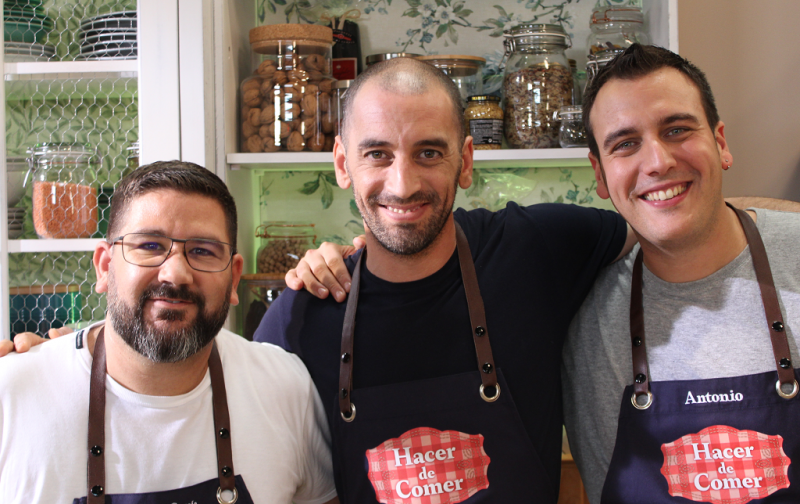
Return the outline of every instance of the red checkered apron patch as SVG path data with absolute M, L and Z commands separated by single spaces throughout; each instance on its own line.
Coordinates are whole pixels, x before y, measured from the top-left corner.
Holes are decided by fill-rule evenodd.
M 780 435 L 772 436 L 749 430 L 739 430 L 728 426 L 719 425 L 706 428 L 695 434 L 688 434 L 671 443 L 663 444 L 661 448 L 664 455 L 664 464 L 661 471 L 669 484 L 669 494 L 699 502 L 708 502 L 716 504 L 744 504 L 754 499 L 762 499 L 781 489 L 789 487 L 788 469 L 791 462 L 783 450 L 783 439 Z
M 397 438 L 390 439 L 366 452 L 369 470 L 368 476 L 376 493 L 377 500 L 384 504 L 440 504 L 461 502 L 489 486 L 487 475 L 490 460 L 483 448 L 484 436 L 472 435 L 454 431 L 441 431 L 431 428 L 421 427 L 410 430 Z

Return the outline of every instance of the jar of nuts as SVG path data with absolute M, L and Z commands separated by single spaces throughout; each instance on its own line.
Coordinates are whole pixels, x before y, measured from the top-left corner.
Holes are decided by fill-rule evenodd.
M 265 55 L 254 74 L 241 83 L 241 149 L 245 152 L 307 151 L 332 151 L 334 140 L 334 128 L 331 103 L 331 90 L 334 80 L 331 76 L 332 29 L 326 26 L 306 24 L 280 24 L 256 27 L 250 30 L 250 42 L 254 52 Z
M 558 147 L 558 125 L 553 119 L 553 112 L 572 102 L 573 78 L 565 52 L 572 40 L 561 25 L 532 23 L 525 23 L 504 32 L 506 38 L 504 42 L 507 60 L 504 73 L 505 110 L 504 119 L 504 130 L 509 146 L 515 148 L 549 148 Z
M 257 254 L 257 273 L 274 275 L 274 278 L 282 279 L 287 271 L 295 267 L 307 250 L 315 247 L 316 236 L 314 232 L 314 224 L 309 223 L 285 221 L 271 221 L 257 227 L 255 236 L 261 239 L 261 246 Z

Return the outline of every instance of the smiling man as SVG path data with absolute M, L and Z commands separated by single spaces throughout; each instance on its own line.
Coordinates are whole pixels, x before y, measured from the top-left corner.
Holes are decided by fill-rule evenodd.
M 11 354 L 0 363 L 0 497 L 2 503 L 106 502 L 138 503 L 208 502 L 337 503 L 332 480 L 327 428 L 313 383 L 299 359 L 276 347 L 251 343 L 221 328 L 231 305 L 238 302 L 236 291 L 244 261 L 235 248 L 237 225 L 235 203 L 223 182 L 211 172 L 194 164 L 173 161 L 142 166 L 120 182 L 112 199 L 108 241 L 99 242 L 93 256 L 98 292 L 107 294 L 107 319 L 88 328 L 35 348 L 25 355 Z
M 599 196 L 610 199 L 633 228 L 641 243 L 626 257 L 603 271 L 571 326 L 564 353 L 565 411 L 570 442 L 592 503 L 656 504 L 690 500 L 720 504 L 726 502 L 800 502 L 800 436 L 797 428 L 800 418 L 796 361 L 800 339 L 800 263 L 797 259 L 800 219 L 797 214 L 763 210 L 741 212 L 727 206 L 722 197 L 722 175 L 734 162 L 704 73 L 681 57 L 664 49 L 636 44 L 603 69 L 586 91 L 584 113 Z
M 404 57 L 370 67 L 348 90 L 341 135 L 333 150 L 338 185 L 351 188 L 365 224 L 367 251 L 347 260 L 354 273 L 348 306 L 304 292 L 286 291 L 272 304 L 254 338 L 276 343 L 298 354 L 306 364 L 326 406 L 331 429 L 337 490 L 344 503 L 443 501 L 479 503 L 522 502 L 556 503 L 559 485 L 561 444 L 560 354 L 568 325 L 599 270 L 621 254 L 628 228 L 616 213 L 567 205 L 508 206 L 495 214 L 485 210 L 452 212 L 456 189 L 468 187 L 472 180 L 472 138 L 465 135 L 460 95 L 451 80 L 435 67 Z

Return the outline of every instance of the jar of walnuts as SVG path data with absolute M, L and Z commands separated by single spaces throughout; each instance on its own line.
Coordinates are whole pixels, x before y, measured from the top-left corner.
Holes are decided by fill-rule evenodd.
M 332 151 L 334 140 L 334 127 L 331 103 L 331 91 L 334 80 L 331 76 L 332 29 L 326 26 L 305 24 L 279 24 L 256 27 L 249 31 L 251 47 L 256 53 L 265 55 L 254 74 L 242 82 L 240 91 L 241 109 L 241 149 L 245 152 L 306 151 Z
M 270 221 L 257 227 L 255 236 L 261 239 L 261 245 L 257 254 L 257 273 L 273 275 L 275 279 L 283 279 L 286 272 L 295 267 L 307 250 L 315 247 L 316 236 L 314 232 L 314 224 L 301 222 L 281 221 Z
M 571 44 L 571 39 L 562 26 L 553 24 L 527 23 L 505 31 L 506 62 L 504 76 L 505 109 L 504 118 L 504 133 L 510 147 L 527 149 L 559 147 L 559 128 L 553 117 L 553 112 L 572 103 L 573 78 L 565 51 Z

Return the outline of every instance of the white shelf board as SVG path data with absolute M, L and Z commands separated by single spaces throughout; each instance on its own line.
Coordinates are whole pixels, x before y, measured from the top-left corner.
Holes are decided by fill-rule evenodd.
M 83 252 L 94 251 L 96 244 L 102 239 L 98 238 L 90 238 L 86 239 L 36 239 L 8 240 L 8 253 L 58 252 Z
M 476 168 L 552 167 L 567 167 L 590 166 L 588 158 L 589 148 L 574 148 L 570 149 L 519 149 L 475 150 L 474 157 Z M 226 160 L 232 169 L 254 169 L 274 171 L 299 171 L 332 169 L 332 154 L 328 152 L 279 152 L 275 153 L 229 153 Z
M 131 60 L 76 61 L 17 62 L 4 63 L 5 80 L 16 80 L 39 79 L 47 80 L 54 79 L 88 78 L 107 77 L 128 77 L 135 78 L 138 74 L 138 60 Z

